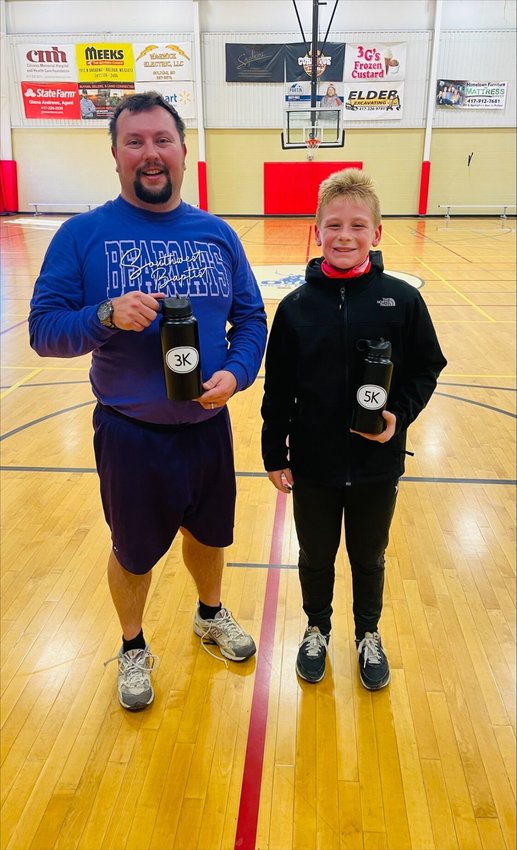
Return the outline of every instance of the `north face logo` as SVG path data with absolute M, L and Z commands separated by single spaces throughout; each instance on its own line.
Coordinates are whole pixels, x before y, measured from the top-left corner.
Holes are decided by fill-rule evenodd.
M 378 306 L 389 307 L 395 307 L 396 303 L 394 299 L 389 297 L 385 297 L 377 301 Z

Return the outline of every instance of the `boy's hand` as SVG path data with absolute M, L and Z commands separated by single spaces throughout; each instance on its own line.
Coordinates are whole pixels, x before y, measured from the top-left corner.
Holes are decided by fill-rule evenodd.
M 284 469 L 268 472 L 268 478 L 279 491 L 285 493 L 290 493 L 293 487 L 293 479 L 291 471 L 288 467 Z
M 384 443 L 389 441 L 394 435 L 396 427 L 396 416 L 385 409 L 382 414 L 382 415 L 386 422 L 386 428 L 379 434 L 370 434 L 357 431 L 350 429 L 352 433 L 355 433 L 369 440 Z

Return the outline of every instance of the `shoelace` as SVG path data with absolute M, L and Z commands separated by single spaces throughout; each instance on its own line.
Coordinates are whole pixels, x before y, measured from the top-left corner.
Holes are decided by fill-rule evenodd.
M 379 635 L 375 633 L 370 635 L 369 637 L 364 637 L 359 644 L 357 650 L 359 654 L 364 650 L 364 661 L 363 665 L 365 668 L 367 663 L 374 665 L 378 665 L 382 663 L 381 648 L 381 644 Z
M 318 657 L 323 651 L 327 649 L 327 642 L 324 636 L 318 631 L 312 631 L 303 639 L 302 643 L 306 645 L 306 655 L 309 657 Z
M 205 640 L 210 637 L 212 629 L 220 627 L 233 639 L 238 640 L 242 637 L 241 631 L 237 625 L 233 620 L 229 611 L 224 608 L 220 610 L 225 612 L 221 617 L 214 618 L 214 622 L 209 625 L 207 629 L 201 637 L 201 644 L 206 652 L 215 659 L 224 663 L 226 668 L 228 668 L 227 660 L 221 655 L 216 655 L 209 647 Z
M 154 668 L 158 666 L 160 659 L 147 650 L 140 650 L 141 654 L 136 658 L 128 653 L 124 653 L 113 657 L 104 662 L 105 667 L 110 663 L 114 661 L 121 662 L 125 679 L 129 687 L 140 687 L 145 683 L 145 679 Z

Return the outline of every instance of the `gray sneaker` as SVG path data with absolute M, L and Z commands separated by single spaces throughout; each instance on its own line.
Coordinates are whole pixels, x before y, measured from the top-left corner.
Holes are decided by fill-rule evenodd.
M 133 649 L 124 653 L 121 648 L 118 655 L 104 662 L 104 666 L 116 660 L 118 661 L 118 692 L 120 704 L 129 711 L 139 711 L 151 704 L 154 698 L 154 692 L 151 682 L 151 670 L 160 663 L 158 657 L 152 654 L 147 644 L 145 649 Z
M 207 643 L 217 645 L 223 656 L 234 661 L 243 661 L 255 654 L 256 648 L 253 638 L 242 629 L 233 617 L 230 611 L 223 607 L 214 618 L 205 620 L 200 617 L 198 607 L 195 614 L 193 628 L 196 635 L 200 636 L 203 647 Z

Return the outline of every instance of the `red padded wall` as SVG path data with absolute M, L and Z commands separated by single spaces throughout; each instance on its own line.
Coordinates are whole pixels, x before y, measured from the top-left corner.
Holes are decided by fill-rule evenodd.
M 313 215 L 316 209 L 318 188 L 321 182 L 334 172 L 349 168 L 355 168 L 362 169 L 364 163 L 343 161 L 337 162 L 324 162 L 307 161 L 303 162 L 264 162 L 264 215 Z

